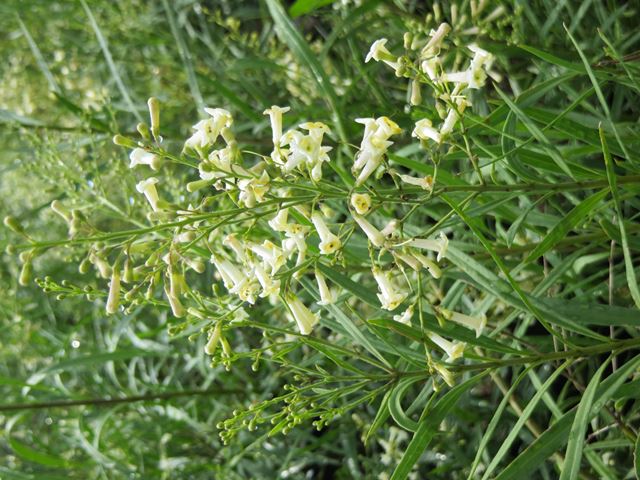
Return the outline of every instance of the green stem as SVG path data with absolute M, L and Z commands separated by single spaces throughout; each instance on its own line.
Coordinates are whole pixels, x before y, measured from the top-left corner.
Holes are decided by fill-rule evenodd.
M 167 400 L 180 397 L 208 395 L 226 395 L 242 393 L 242 390 L 226 390 L 215 388 L 216 389 L 198 390 L 189 390 L 147 394 L 117 398 L 94 398 L 70 400 L 54 400 L 45 402 L 23 403 L 0 405 L 0 412 L 46 409 L 51 408 L 64 408 L 78 406 L 105 406 L 125 403 L 129 403 L 158 400 Z

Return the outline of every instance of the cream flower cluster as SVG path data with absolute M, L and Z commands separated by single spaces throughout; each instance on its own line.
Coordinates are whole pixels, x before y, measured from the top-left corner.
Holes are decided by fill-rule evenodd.
M 411 105 L 422 104 L 421 84 L 427 83 L 431 85 L 435 100 L 435 106 L 442 123 L 435 126 L 430 118 L 418 119 L 411 135 L 427 143 L 442 144 L 454 130 L 465 109 L 472 104 L 465 93 L 469 89 L 478 89 L 484 86 L 489 75 L 497 81 L 502 77 L 492 69 L 495 57 L 474 43 L 468 45 L 467 49 L 473 55 L 466 69 L 455 71 L 446 71 L 444 56 L 442 51 L 451 28 L 447 23 L 442 23 L 437 29 L 431 30 L 427 38 L 421 39 L 413 36 L 409 33 L 405 34 L 405 48 L 409 51 L 417 51 L 417 57 L 413 62 L 408 55 L 396 56 L 386 48 L 387 39 L 382 38 L 373 43 L 365 59 L 367 62 L 371 60 L 382 62 L 394 69 L 397 76 L 406 76 L 411 78 L 410 89 Z
M 185 142 L 184 151 L 200 160 L 197 168 L 199 179 L 186 185 L 189 192 L 204 188 L 214 188 L 248 211 L 267 201 L 276 207 L 259 229 L 242 229 L 221 234 L 216 230 L 208 235 L 207 247 L 212 251 L 210 261 L 225 289 L 242 302 L 254 305 L 261 297 L 273 303 L 281 302 L 303 336 L 310 334 L 319 320 L 319 313 L 303 303 L 295 287 L 306 274 L 314 276 L 319 298 L 316 303 L 321 307 L 336 303 L 338 290 L 316 266 L 324 256 L 329 262 L 342 257 L 346 235 L 345 220 L 338 230 L 332 209 L 317 201 L 299 202 L 290 184 L 302 181 L 322 182 L 324 164 L 330 161 L 331 146 L 322 145 L 331 130 L 322 122 L 306 122 L 284 131 L 283 120 L 290 107 L 274 106 L 264 111 L 269 119 L 273 149 L 251 166 L 246 165 L 232 130 L 233 116 L 222 108 L 205 108 L 208 117 L 194 125 L 194 134 Z M 360 232 L 367 240 L 371 251 L 390 254 L 391 262 L 381 263 L 372 260 L 371 276 L 378 288 L 377 297 L 383 310 L 396 311 L 405 303 L 405 309 L 392 317 L 398 322 L 411 325 L 416 301 L 410 301 L 412 292 L 408 284 L 412 273 L 423 270 L 436 279 L 442 275 L 441 263 L 446 257 L 449 240 L 443 232 L 437 238 L 417 238 L 403 236 L 400 220 L 391 220 L 381 227 L 376 226 L 376 204 L 364 186 L 382 166 L 393 137 L 402 134 L 400 127 L 387 116 L 375 118 L 359 118 L 354 121 L 364 126 L 363 136 L 352 166 L 356 186 L 343 201 L 350 215 L 351 232 Z M 182 303 L 189 289 L 184 274 L 186 267 L 200 274 L 206 271 L 201 261 L 188 257 L 177 245 L 198 242 L 198 222 L 189 222 L 176 228 L 171 247 L 161 260 L 167 271 L 164 290 L 173 314 L 178 317 L 197 310 L 185 308 Z M 178 221 L 188 220 L 195 210 L 192 206 L 180 211 L 160 198 L 157 187 L 161 180 L 154 176 L 140 181 L 135 188 L 145 197 L 155 216 L 174 209 Z M 130 167 L 159 170 L 162 164 L 154 149 L 141 145 L 132 149 Z M 487 321 L 440 308 L 436 313 L 441 318 L 475 330 L 479 336 Z M 116 312 L 120 298 L 121 272 L 119 267 L 107 272 L 111 279 L 107 308 L 109 313 Z M 453 361 L 464 352 L 464 344 L 449 341 L 433 333 L 428 338 Z M 408 184 L 429 190 L 433 187 L 431 177 L 419 178 L 389 170 L 389 174 Z M 224 337 L 217 325 L 210 335 L 205 350 L 212 353 Z M 393 63 L 382 42 L 370 53 L 370 58 Z M 415 128 L 426 128 L 424 121 L 419 121 Z

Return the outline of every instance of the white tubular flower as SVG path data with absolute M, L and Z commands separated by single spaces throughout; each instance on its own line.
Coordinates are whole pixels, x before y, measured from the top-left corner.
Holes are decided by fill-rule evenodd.
M 394 236 L 396 233 L 399 227 L 400 223 L 397 219 L 391 219 L 385 226 L 381 231 L 382 235 L 386 238 L 390 238 Z
M 265 115 L 269 115 L 272 132 L 272 139 L 274 146 L 278 147 L 282 136 L 282 122 L 283 114 L 290 111 L 290 107 L 281 107 L 274 105 L 267 109 L 262 113 Z
M 226 287 L 230 293 L 237 294 L 239 298 L 252 304 L 255 303 L 255 296 L 256 290 L 255 285 L 245 273 L 240 271 L 237 267 L 228 260 L 219 258 L 214 255 L 211 259 L 221 276 Z
M 428 77 L 431 81 L 435 82 L 439 81 L 439 73 L 442 69 L 441 60 L 437 57 L 433 57 L 428 59 L 421 62 L 421 69 Z
M 382 38 L 377 40 L 372 44 L 368 53 L 365 59 L 365 63 L 369 63 L 368 62 L 373 59 L 377 62 L 382 61 L 391 67 L 395 69 L 397 68 L 397 58 L 392 54 L 388 50 L 385 45 L 387 42 L 387 38 Z
M 427 250 L 437 252 L 437 259 L 438 263 L 441 259 L 446 257 L 446 253 L 448 248 L 449 241 L 445 234 L 441 232 L 438 239 L 414 239 L 408 242 L 407 245 L 413 247 Z
M 212 356 L 214 355 L 221 338 L 221 322 L 218 322 L 213 330 L 210 334 L 207 342 L 204 348 L 205 354 Z
M 271 275 L 274 275 L 279 269 L 286 262 L 286 258 L 283 252 L 283 250 L 269 240 L 265 240 L 262 245 L 255 244 L 250 246 L 250 249 L 259 256 L 271 267 Z
M 424 268 L 426 268 L 432 277 L 436 279 L 440 279 L 442 272 L 437 263 L 433 261 L 427 257 L 417 252 L 413 252 L 412 256 L 420 262 Z
M 333 292 L 328 288 L 325 277 L 317 270 L 316 270 L 315 274 L 319 290 L 321 300 L 318 302 L 318 305 L 331 305 L 335 303 L 335 296 Z
M 177 318 L 182 318 L 185 314 L 185 310 L 183 306 L 178 297 L 171 293 L 171 292 L 167 286 L 168 285 L 164 285 L 164 290 L 170 305 L 172 312 L 173 316 Z
M 360 172 L 356 180 L 356 186 L 360 185 L 366 181 L 371 174 L 373 174 L 381 163 L 386 150 L 394 143 L 388 140 L 391 136 L 402 132 L 398 125 L 387 117 L 382 116 L 376 119 L 357 119 L 356 122 L 365 124 L 365 130 L 358 154 L 356 156 L 352 170 L 353 173 Z
M 417 186 L 427 191 L 431 192 L 433 188 L 433 177 L 430 175 L 421 178 L 415 177 L 408 175 L 400 174 L 399 177 L 402 182 L 412 185 Z
M 210 118 L 200 121 L 192 127 L 197 131 L 185 142 L 185 147 L 198 148 L 205 148 L 215 143 L 224 128 L 228 128 L 233 123 L 233 119 L 230 113 L 226 110 L 218 108 L 204 108 L 205 112 L 212 116 Z
M 274 280 L 273 277 L 268 274 L 267 273 L 262 266 L 258 264 L 254 264 L 253 267 L 254 273 L 259 283 L 262 288 L 262 292 L 260 295 L 261 298 L 268 297 L 279 293 L 281 283 L 280 280 Z
M 427 44 L 426 44 L 421 53 L 421 56 L 425 57 L 434 55 L 438 54 L 443 41 L 447 34 L 451 31 L 451 27 L 446 23 L 441 23 L 437 30 L 431 30 L 430 34 L 431 38 Z
M 455 386 L 454 376 L 445 366 L 438 362 L 433 362 L 431 365 L 436 372 L 440 375 L 446 384 L 450 387 Z
M 112 271 L 111 280 L 110 280 L 108 296 L 106 306 L 106 314 L 113 314 L 117 312 L 120 300 L 121 282 L 121 276 L 119 267 L 115 267 Z
M 417 121 L 414 129 L 412 133 L 412 137 L 416 137 L 422 140 L 432 140 L 437 143 L 441 143 L 442 139 L 441 135 L 437 129 L 433 128 L 431 120 L 425 118 Z
M 418 271 L 422 269 L 422 263 L 411 254 L 394 251 L 392 253 L 397 265 L 402 269 L 401 262 L 406 264 L 415 271 Z
M 421 83 L 416 79 L 412 79 L 410 86 L 410 105 L 414 106 L 418 105 L 422 102 L 421 87 Z
M 454 108 L 450 108 L 444 121 L 440 129 L 440 136 L 443 137 L 451 133 L 459 119 L 459 115 L 458 111 Z
M 413 317 L 414 309 L 413 305 L 410 305 L 402 314 L 398 315 L 394 315 L 393 319 L 398 322 L 410 326 L 412 317 Z
M 376 132 L 378 125 L 375 118 L 357 118 L 354 122 L 362 124 L 365 126 L 365 130 L 363 134 L 363 140 L 365 140 L 372 136 Z
M 289 227 L 288 220 L 288 208 L 283 208 L 278 212 L 274 218 L 268 221 L 268 225 L 276 232 L 283 232 L 287 231 Z
M 360 215 L 356 214 L 352 214 L 354 219 L 366 235 L 369 240 L 374 246 L 379 248 L 383 246 L 385 241 L 385 237 L 377 228 L 373 226 L 370 222 Z
M 478 317 L 474 317 L 449 310 L 442 308 L 437 308 L 438 313 L 447 320 L 449 320 L 459 324 L 476 332 L 476 337 L 480 337 L 487 323 L 487 319 L 485 315 Z
M 129 168 L 133 168 L 139 165 L 147 165 L 155 171 L 159 169 L 161 160 L 159 156 L 142 148 L 136 148 L 129 154 L 130 161 Z
M 319 245 L 320 253 L 326 255 L 333 253 L 341 248 L 341 242 L 338 236 L 337 236 L 330 231 L 326 225 L 320 213 L 316 211 L 311 215 L 311 220 L 319 236 L 321 241 Z
M 239 200 L 238 198 L 239 203 L 249 208 L 254 207 L 256 203 L 261 203 L 264 199 L 264 195 L 269 191 L 270 185 L 270 179 L 266 171 L 263 171 L 261 176 L 248 179 L 242 179 L 238 181 L 238 188 L 240 191 Z
M 321 122 L 305 122 L 307 123 L 300 124 L 299 127 L 309 132 L 309 136 L 316 142 L 319 144 L 322 142 L 324 134 L 330 133 L 329 127 L 325 124 Z
M 151 177 L 136 184 L 136 189 L 139 193 L 143 193 L 153 210 L 154 211 L 158 211 L 158 206 L 159 198 L 155 184 L 156 185 L 159 181 L 156 177 Z
M 453 342 L 449 341 L 435 333 L 432 332 L 428 334 L 429 339 L 431 340 L 448 355 L 448 360 L 452 361 L 462 357 L 465 349 L 465 344 L 460 342 Z
M 231 233 L 226 236 L 223 241 L 223 245 L 224 245 L 232 249 L 236 255 L 238 261 L 243 263 L 247 263 L 246 249 L 238 239 L 236 233 Z
M 319 319 L 317 315 L 313 313 L 294 295 L 290 293 L 286 298 L 285 302 L 292 314 L 302 335 L 306 335 L 310 334 L 314 326 L 318 323 Z
M 369 194 L 365 193 L 355 193 L 351 195 L 350 202 L 352 206 L 359 215 L 365 215 L 370 210 L 371 206 L 371 198 Z
M 408 295 L 407 293 L 401 293 L 397 292 L 387 274 L 375 266 L 372 270 L 373 275 L 377 283 L 381 293 L 377 294 L 378 297 L 381 303 L 382 308 L 386 310 L 391 311 L 398 307 Z
M 396 135 L 402 132 L 402 130 L 396 123 L 386 116 L 383 116 L 376 119 L 376 122 L 378 126 L 375 135 L 382 138 L 387 139 L 393 135 Z

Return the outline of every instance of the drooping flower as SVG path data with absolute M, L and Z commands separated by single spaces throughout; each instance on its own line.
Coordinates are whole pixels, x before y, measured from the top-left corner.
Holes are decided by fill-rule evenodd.
M 233 122 L 231 114 L 227 110 L 219 108 L 204 108 L 205 112 L 209 114 L 211 117 L 200 121 L 192 127 L 197 131 L 185 142 L 185 147 L 196 148 L 206 148 L 214 144 L 218 138 L 223 133 L 223 129 L 230 127 Z
M 375 246 L 379 248 L 383 246 L 385 241 L 385 236 L 364 217 L 355 213 L 352 214 L 354 219 L 358 224 L 365 234 L 371 243 Z
M 452 311 L 444 308 L 437 308 L 436 311 L 444 318 L 459 324 L 476 332 L 476 337 L 480 337 L 484 328 L 485 328 L 487 322 L 487 318 L 485 315 L 477 316 L 471 316 Z
M 437 143 L 441 143 L 442 138 L 438 130 L 433 127 L 431 120 L 425 118 L 417 121 L 414 129 L 411 136 L 418 138 L 422 140 L 432 140 Z
M 318 287 L 320 295 L 320 300 L 317 305 L 332 305 L 335 301 L 335 296 L 333 292 L 329 288 L 327 284 L 324 276 L 317 269 L 315 274 Z
M 448 247 L 449 241 L 445 234 L 441 232 L 438 239 L 413 239 L 405 244 L 405 245 L 417 248 L 437 252 L 437 259 L 438 263 L 442 258 L 445 258 Z
M 159 156 L 142 148 L 135 148 L 130 154 L 130 161 L 129 168 L 133 168 L 139 165 L 147 165 L 152 168 L 152 170 L 156 171 L 160 168 L 161 159 Z
M 274 105 L 267 109 L 262 113 L 269 116 L 272 132 L 272 140 L 275 147 L 279 146 L 282 135 L 282 122 L 283 114 L 290 111 L 290 107 L 281 107 Z
M 449 360 L 452 361 L 458 358 L 462 357 L 465 348 L 465 344 L 460 342 L 452 342 L 447 340 L 434 332 L 430 332 L 428 335 L 429 339 L 432 341 L 447 354 Z
M 394 315 L 393 319 L 398 322 L 407 325 L 411 325 L 411 320 L 413 316 L 414 310 L 414 309 L 413 305 L 411 305 L 402 313 L 398 315 Z
M 365 125 L 365 130 L 359 151 L 356 156 L 352 170 L 357 176 L 355 184 L 358 186 L 364 183 L 376 170 L 381 163 L 383 158 L 389 146 L 393 144 L 389 139 L 392 135 L 400 134 L 401 130 L 397 124 L 387 117 L 382 116 L 376 119 L 364 118 L 356 119 L 356 122 L 361 123 Z
M 271 269 L 271 275 L 274 275 L 280 268 L 285 263 L 286 259 L 282 249 L 269 240 L 265 240 L 262 244 L 254 244 L 250 245 L 250 249 L 262 259 Z
M 375 266 L 372 270 L 373 275 L 378 285 L 380 291 L 377 295 L 381 303 L 383 309 L 390 311 L 394 310 L 396 308 L 404 301 L 408 294 L 398 292 L 392 283 L 387 273 L 384 272 Z
M 136 188 L 137 191 L 144 194 L 147 200 L 154 211 L 158 211 L 158 206 L 159 198 L 156 187 L 155 185 L 160 181 L 154 177 L 150 177 L 137 183 Z
M 286 296 L 285 303 L 291 312 L 296 322 L 300 332 L 302 335 L 306 335 L 310 334 L 314 326 L 318 323 L 319 319 L 317 315 L 311 312 L 302 302 L 298 297 L 291 293 Z
M 382 38 L 377 40 L 371 45 L 370 49 L 365 58 L 365 63 L 368 63 L 372 59 L 377 62 L 382 61 L 391 67 L 396 69 L 398 65 L 397 58 L 386 48 L 387 38 Z
M 355 193 L 351 195 L 350 202 L 352 206 L 359 215 L 365 215 L 370 210 L 371 206 L 371 198 L 369 194 L 365 193 Z
M 321 254 L 327 255 L 333 253 L 341 248 L 342 244 L 338 236 L 332 233 L 326 225 L 321 213 L 316 211 L 311 215 L 311 220 L 321 240 L 319 246 Z

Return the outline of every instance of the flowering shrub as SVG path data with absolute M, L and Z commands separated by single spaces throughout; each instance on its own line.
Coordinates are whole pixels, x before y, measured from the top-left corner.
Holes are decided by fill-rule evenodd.
M 634 90 L 633 68 L 599 71 L 587 59 L 568 28 L 567 35 L 582 63 L 566 61 L 531 46 L 522 49 L 550 64 L 551 77 L 521 87 L 518 75 L 510 76 L 515 57 L 505 46 L 506 39 L 518 41 L 517 28 L 507 35 L 504 17 L 521 15 L 489 2 L 453 3 L 445 19 L 438 3 L 425 21 L 407 20 L 405 33 L 376 39 L 356 58 L 363 76 L 374 72 L 403 94 L 387 95 L 374 85 L 371 89 L 389 104 L 370 107 L 365 92 L 357 92 L 364 109 L 342 108 L 336 92 L 346 93 L 355 83 L 328 76 L 322 41 L 309 47 L 277 0 L 265 2 L 280 37 L 290 46 L 291 71 L 278 80 L 294 101 L 252 109 L 231 92 L 228 102 L 200 108 L 189 137 L 175 137 L 177 118 L 165 123 L 165 103 L 152 96 L 147 102 L 149 122 L 138 122 L 135 134 L 120 126 L 112 141 L 129 156 L 116 166 L 120 182 L 112 197 L 87 207 L 72 197 L 51 200 L 50 209 L 64 226 L 68 237 L 54 239 L 28 228 L 13 214 L 3 222 L 14 233 L 7 252 L 20 256 L 19 285 L 36 284 L 59 297 L 87 297 L 111 317 L 169 314 L 165 326 L 172 338 L 188 337 L 213 369 L 222 364 L 231 376 L 249 360 L 253 371 L 279 384 L 241 399 L 242 407 L 215 422 L 223 445 L 232 445 L 243 430 L 261 430 L 270 437 L 313 426 L 322 433 L 351 417 L 365 443 L 390 423 L 389 440 L 379 440 L 384 468 L 378 478 L 423 478 L 424 465 L 447 461 L 446 443 L 433 438 L 456 430 L 448 420 L 462 397 L 492 418 L 475 442 L 468 463 L 454 462 L 455 478 L 490 478 L 504 459 L 510 462 L 497 478 L 526 478 L 532 464 L 561 472 L 562 478 L 576 478 L 580 469 L 626 473 L 630 465 L 608 465 L 582 442 L 607 431 L 628 450 L 636 440 L 634 409 L 618 391 L 631 391 L 640 360 L 636 355 L 640 300 L 634 267 L 636 136 L 620 118 L 638 110 L 624 98 L 613 111 L 602 92 L 606 82 Z M 57 279 L 33 263 L 60 250 L 77 262 L 81 278 Z M 561 85 L 570 93 L 557 109 L 534 106 Z M 242 37 L 236 24 L 224 23 L 247 49 L 257 48 L 254 36 Z M 119 214 L 118 222 L 103 222 L 99 209 L 106 206 Z M 307 109 L 320 97 L 328 108 Z M 582 77 L 577 96 L 570 82 Z M 196 100 L 200 94 L 196 82 L 189 84 Z M 505 420 L 507 406 L 518 418 Z M 516 439 L 523 450 L 509 452 Z

